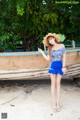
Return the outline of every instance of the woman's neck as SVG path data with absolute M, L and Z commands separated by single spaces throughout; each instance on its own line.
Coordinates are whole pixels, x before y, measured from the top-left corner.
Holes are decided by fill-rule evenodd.
M 58 43 L 55 43 L 53 47 L 54 48 L 58 46 Z

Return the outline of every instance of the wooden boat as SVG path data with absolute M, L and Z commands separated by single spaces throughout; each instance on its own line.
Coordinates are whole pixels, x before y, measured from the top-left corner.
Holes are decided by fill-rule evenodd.
M 30 52 L 18 52 L 4 53 L 0 53 L 0 80 L 24 80 L 22 79 L 28 80 L 43 79 L 47 79 L 49 78 L 48 69 L 49 62 L 46 61 L 41 54 L 37 51 L 34 51 Z M 61 77 L 64 78 L 71 77 L 75 77 L 80 76 L 80 49 L 66 49 L 66 60 L 67 72 Z M 48 54 L 47 50 L 46 52 L 45 50 L 45 54 Z

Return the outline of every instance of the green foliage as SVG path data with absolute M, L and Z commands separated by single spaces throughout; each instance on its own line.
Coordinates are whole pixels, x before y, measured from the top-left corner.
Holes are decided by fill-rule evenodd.
M 13 50 L 14 52 L 16 49 L 17 44 L 21 43 L 20 42 L 18 38 L 18 36 L 9 34 L 10 33 L 6 33 L 0 36 L 0 45 L 4 50 L 9 49 Z
M 63 34 L 66 36 L 66 41 L 67 39 L 72 40 L 80 40 L 80 18 L 80 14 L 79 9 L 80 3 L 78 4 L 57 4 L 55 0 L 0 0 L 0 45 L 5 49 L 11 49 L 15 51 L 17 45 L 22 41 L 22 46 L 27 49 L 30 50 L 34 50 L 34 48 L 38 46 L 42 46 L 41 42 L 44 36 L 49 32 L 53 32 Z M 62 0 L 56 0 L 59 1 L 59 2 Z M 68 1 L 70 0 L 66 0 Z M 74 0 L 76 1 L 78 0 Z

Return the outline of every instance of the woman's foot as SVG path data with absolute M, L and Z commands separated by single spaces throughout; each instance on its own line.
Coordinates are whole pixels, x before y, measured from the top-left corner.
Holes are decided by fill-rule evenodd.
M 61 106 L 57 107 L 57 110 L 58 112 L 61 111 Z
M 61 107 L 63 107 L 59 104 L 57 104 L 57 111 L 61 111 Z
M 57 109 L 56 105 L 54 105 L 53 108 L 54 111 L 58 110 Z

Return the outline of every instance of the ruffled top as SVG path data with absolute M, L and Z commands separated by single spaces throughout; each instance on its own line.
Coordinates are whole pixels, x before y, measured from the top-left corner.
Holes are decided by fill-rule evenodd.
M 52 61 L 61 60 L 62 60 L 62 56 L 65 51 L 66 53 L 66 51 L 65 47 L 63 47 L 57 50 L 53 50 L 53 48 L 51 52 L 52 60 Z

